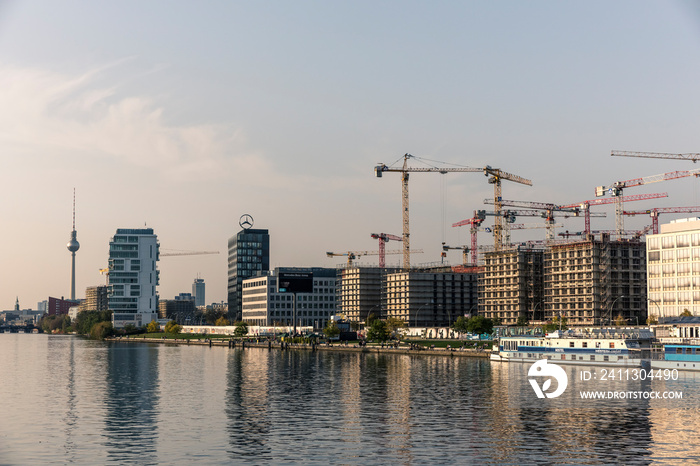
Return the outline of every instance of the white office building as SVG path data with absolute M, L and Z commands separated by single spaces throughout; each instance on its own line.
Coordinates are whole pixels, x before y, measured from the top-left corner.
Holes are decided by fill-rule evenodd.
M 296 325 L 300 327 L 312 327 L 316 329 L 324 329 L 331 315 L 335 314 L 336 302 L 336 269 L 320 268 L 277 268 L 267 274 L 243 280 L 242 285 L 242 313 L 243 321 L 255 326 L 293 326 L 296 318 Z M 294 293 L 278 292 L 278 279 L 280 272 L 300 272 L 313 274 L 313 291 L 309 293 L 296 293 L 296 307 L 294 303 Z
M 121 328 L 130 324 L 138 327 L 146 325 L 153 320 L 158 320 L 156 288 L 159 282 L 159 273 L 156 266 L 159 256 L 159 245 L 156 236 L 151 228 L 142 229 L 119 229 L 110 241 L 109 262 L 109 277 L 108 298 L 109 308 L 113 313 L 112 320 L 115 328 Z
M 647 257 L 647 279 L 648 313 L 663 318 L 680 316 L 686 310 L 695 316 L 700 316 L 700 218 L 689 218 L 676 220 L 660 226 L 660 234 L 648 235 L 646 239 Z

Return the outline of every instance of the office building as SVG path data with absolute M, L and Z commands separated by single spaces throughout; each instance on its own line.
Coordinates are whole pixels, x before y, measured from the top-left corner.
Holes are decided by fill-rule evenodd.
M 109 243 L 109 280 L 108 297 L 109 309 L 113 311 L 113 324 L 115 328 L 121 328 L 129 324 L 138 327 L 146 325 L 153 320 L 157 320 L 157 304 L 156 287 L 159 283 L 159 272 L 156 266 L 159 256 L 159 245 L 156 236 L 151 228 L 141 229 L 119 229 Z
M 660 234 L 647 235 L 646 242 L 648 285 L 648 312 L 658 317 L 660 322 L 683 314 L 695 316 L 700 316 L 700 218 L 689 218 L 676 220 L 660 226 Z
M 205 284 L 204 280 L 200 278 L 196 278 L 192 286 L 192 294 L 194 297 L 194 303 L 195 307 L 206 306 L 205 295 Z
M 245 228 L 228 240 L 228 300 L 229 320 L 242 320 L 242 283 L 246 279 L 267 273 L 269 269 L 269 237 L 268 230 Z
M 324 268 L 296 268 L 278 267 L 268 274 L 244 280 L 242 284 L 242 320 L 252 325 L 267 326 L 293 326 L 296 314 L 296 326 L 301 327 L 313 327 L 317 329 L 324 329 L 331 316 L 335 314 L 336 280 L 336 269 Z M 313 282 L 312 291 L 308 293 L 296 292 L 296 310 L 294 300 L 294 293 L 288 292 L 280 292 L 278 281 L 280 275 L 289 273 L 310 274 Z

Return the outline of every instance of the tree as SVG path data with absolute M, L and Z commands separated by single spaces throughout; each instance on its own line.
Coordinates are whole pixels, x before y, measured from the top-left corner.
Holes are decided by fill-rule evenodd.
M 543 326 L 543 332 L 548 333 L 560 329 L 560 325 L 562 330 L 568 330 L 567 323 L 567 318 L 562 318 L 560 323 L 559 316 L 555 316 L 551 322 Z
M 227 319 L 223 316 L 222 316 L 218 318 L 215 323 L 216 326 L 229 326 L 230 324 L 229 320 Z
M 658 318 L 656 315 L 652 314 L 647 318 L 646 323 L 649 325 L 654 325 L 658 324 Z
M 111 322 L 111 311 L 107 310 L 103 311 L 85 311 L 79 312 L 73 324 L 73 330 L 82 335 L 91 335 L 92 328 L 97 324 L 101 322 Z
M 165 333 L 170 334 L 179 334 L 181 330 L 181 326 L 177 324 L 177 322 L 173 320 L 170 320 L 165 326 Z
M 524 315 L 520 315 L 517 320 L 516 322 L 516 326 L 528 326 L 529 322 L 528 317 Z
M 370 327 L 372 324 L 377 318 L 374 313 L 372 313 L 370 312 L 367 317 L 365 323 L 366 327 Z
M 467 326 L 468 320 L 468 319 L 463 316 L 459 316 L 455 321 L 452 326 L 452 327 L 456 332 L 461 333 L 468 333 L 469 331 Z
M 625 325 L 626 321 L 626 319 L 620 314 L 618 314 L 615 319 L 614 322 L 616 326 L 621 326 Z
M 242 337 L 248 334 L 248 324 L 249 323 L 240 321 L 235 323 L 234 336 L 238 337 Z
M 679 316 L 682 317 L 692 317 L 693 315 L 688 309 L 684 309 L 683 312 L 681 312 Z
M 387 323 L 384 321 L 378 319 L 374 319 L 367 332 L 367 338 L 370 340 L 382 342 L 386 341 L 390 338 L 390 333 L 387 327 Z
M 90 333 L 90 339 L 102 340 L 114 334 L 113 327 L 111 322 L 102 321 L 93 326 Z
M 329 339 L 333 339 L 338 336 L 339 336 L 341 332 L 339 327 L 338 327 L 336 323 L 337 322 L 330 320 L 324 329 L 324 333 Z
M 152 320 L 147 326 L 147 332 L 150 333 L 156 333 L 160 331 L 160 327 L 158 323 L 154 320 Z
M 475 334 L 489 334 L 493 332 L 493 321 L 478 315 L 470 318 L 467 322 L 467 332 Z
M 407 326 L 403 320 L 393 317 L 389 317 L 386 322 L 387 330 L 391 336 L 395 337 L 400 338 L 402 334 L 402 330 Z

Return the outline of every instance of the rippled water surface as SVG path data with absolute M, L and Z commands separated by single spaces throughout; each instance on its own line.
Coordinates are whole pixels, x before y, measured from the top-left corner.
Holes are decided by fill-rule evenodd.
M 582 381 L 581 372 L 592 368 L 566 368 L 570 386 L 560 398 L 538 400 L 527 379 L 528 365 L 493 363 L 479 359 L 419 356 L 273 350 L 95 342 L 67 336 L 0 334 L 0 464 L 221 464 L 225 463 L 384 464 L 683 464 L 700 462 L 700 376 L 682 375 L 675 381 Z M 645 391 L 682 391 L 682 400 L 584 400 L 578 395 L 581 390 Z

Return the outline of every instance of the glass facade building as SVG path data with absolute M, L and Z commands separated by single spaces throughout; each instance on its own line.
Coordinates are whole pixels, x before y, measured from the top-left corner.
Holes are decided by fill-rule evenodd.
M 269 234 L 267 229 L 243 229 L 228 240 L 228 302 L 229 318 L 235 320 L 242 320 L 242 284 L 243 280 L 269 272 Z

